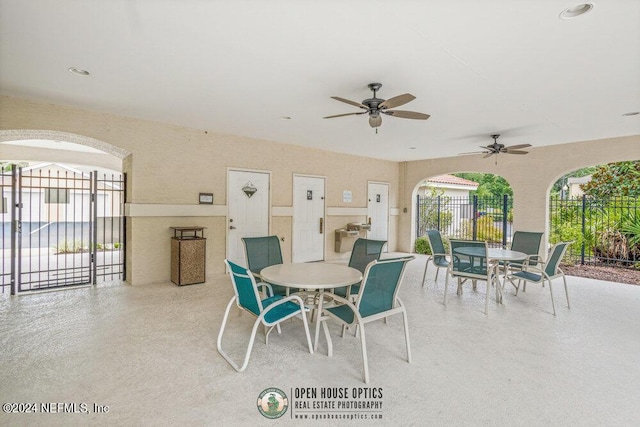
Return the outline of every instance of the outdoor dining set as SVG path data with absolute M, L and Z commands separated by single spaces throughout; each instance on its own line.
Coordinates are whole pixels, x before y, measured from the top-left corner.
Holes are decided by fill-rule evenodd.
M 262 324 L 266 343 L 273 328 L 280 334 L 282 322 L 295 317 L 301 319 L 309 352 L 317 351 L 321 327 L 326 340 L 328 357 L 333 355 L 333 346 L 327 322 L 335 322 L 342 327 L 341 337 L 345 336 L 347 329 L 353 329 L 355 336 L 360 338 L 365 383 L 369 383 L 369 374 L 365 328 L 367 323 L 402 314 L 407 361 L 411 362 L 408 318 L 405 307 L 398 295 L 407 265 L 415 256 L 381 257 L 386 241 L 359 238 L 354 244 L 348 264 L 326 262 L 284 263 L 278 236 L 242 238 L 245 251 L 246 267 L 225 259 L 235 293 L 227 305 L 217 339 L 218 352 L 236 371 L 242 371 L 247 367 L 256 335 Z M 446 245 L 439 231 L 429 229 L 426 233 L 431 252 L 426 261 L 422 283 L 424 287 L 429 262 L 436 267 L 436 282 L 440 268 L 446 268 L 444 302 L 446 307 L 449 278 L 457 279 L 457 294 L 461 295 L 463 283 L 470 281 L 475 291 L 477 280 L 486 281 L 485 311 L 487 315 L 491 289 L 495 287 L 496 301 L 503 304 L 503 292 L 507 283 L 512 283 L 518 295 L 521 285 L 524 292 L 528 283 L 548 284 L 554 315 L 556 314 L 551 280 L 563 277 L 568 308 L 569 300 L 565 277 L 559 265 L 570 241 L 552 245 L 545 260 L 538 255 L 542 233 L 518 231 L 514 233 L 510 248 L 490 248 L 487 242 L 449 239 Z M 222 348 L 223 335 L 233 306 L 256 317 L 242 363 L 236 363 Z M 315 331 L 313 341 L 308 327 L 312 320 Z

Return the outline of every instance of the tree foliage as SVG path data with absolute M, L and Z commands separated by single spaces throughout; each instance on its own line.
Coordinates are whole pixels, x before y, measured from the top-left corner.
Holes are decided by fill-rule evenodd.
M 602 198 L 618 196 L 640 197 L 640 160 L 605 164 L 598 166 L 593 174 L 590 182 L 582 185 L 581 188 L 587 196 L 598 198 Z
M 452 175 L 462 178 L 477 182 L 479 184 L 478 189 L 470 192 L 470 196 L 477 195 L 480 197 L 501 197 L 506 194 L 512 197 L 513 191 L 508 182 L 500 176 L 492 174 L 478 173 L 456 173 Z

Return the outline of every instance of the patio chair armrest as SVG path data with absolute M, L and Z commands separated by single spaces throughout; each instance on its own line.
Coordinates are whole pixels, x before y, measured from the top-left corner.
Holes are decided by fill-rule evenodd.
M 525 261 L 528 265 L 531 262 L 540 263 L 544 264 L 544 262 L 543 258 L 539 255 L 528 255 Z
M 304 301 L 299 296 L 295 295 L 290 295 L 268 305 L 260 314 L 259 318 L 263 323 L 268 324 L 268 322 L 265 322 L 264 319 L 267 313 L 268 313 L 277 307 L 281 305 L 285 304 L 289 302 L 294 302 L 300 306 L 301 313 L 309 311 L 309 308 L 304 305 Z M 276 322 L 273 322 L 273 324 L 280 322 L 283 319 L 281 319 Z
M 283 298 L 275 303 L 271 304 L 268 308 L 273 306 L 277 306 L 285 303 L 290 301 L 296 303 L 300 305 L 303 311 L 307 311 L 311 310 L 309 308 L 305 306 L 303 299 L 298 295 L 294 294 L 288 296 Z
M 342 303 L 344 305 L 346 305 L 353 311 L 354 315 L 353 322 L 352 324 L 361 322 L 362 318 L 359 312 L 357 307 L 350 301 L 349 300 L 337 295 L 330 293 L 325 292 L 323 296 L 328 296 L 334 300 L 335 301 Z
M 267 297 L 271 297 L 274 296 L 273 290 L 271 284 L 270 284 L 266 282 L 260 282 L 255 285 L 259 288 L 262 287 L 263 287 L 266 289 L 267 293 Z
M 537 266 L 531 265 L 526 265 L 526 268 L 524 268 L 525 266 L 523 263 L 523 271 L 532 272 L 543 275 L 544 274 L 545 274 L 543 269 Z
M 331 292 L 325 292 L 324 291 L 323 296 L 331 299 L 331 300 L 347 304 L 351 302 L 347 299 L 338 295 Z M 353 285 L 350 285 L 346 287 L 348 288 Z M 347 298 L 348 298 L 349 294 L 347 294 Z

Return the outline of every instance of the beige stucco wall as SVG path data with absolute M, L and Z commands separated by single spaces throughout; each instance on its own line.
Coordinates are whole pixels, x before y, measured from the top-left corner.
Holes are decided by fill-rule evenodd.
M 420 182 L 426 178 L 447 173 L 462 172 L 479 172 L 496 174 L 505 178 L 512 187 L 514 195 L 514 230 L 545 231 L 545 240 L 548 234 L 548 193 L 554 182 L 567 172 L 588 166 L 626 160 L 640 160 L 640 135 L 634 136 L 579 142 L 557 145 L 531 148 L 526 156 L 506 155 L 499 155 L 497 165 L 494 158 L 483 159 L 481 155 L 475 156 L 465 156 L 409 162 L 401 165 L 401 176 L 406 178 L 400 204 L 409 204 L 407 200 L 414 200 L 415 191 Z M 399 250 L 410 251 L 413 246 L 415 231 L 415 213 L 400 214 L 399 229 Z
M 272 209 L 279 208 L 279 213 L 270 219 L 270 232 L 284 238 L 283 249 L 285 259 L 291 260 L 292 222 L 293 174 L 306 174 L 326 177 L 326 203 L 327 209 L 325 255 L 327 259 L 344 258 L 344 254 L 334 253 L 334 229 L 346 226 L 347 222 L 366 222 L 367 181 L 389 182 L 390 186 L 390 208 L 397 213 L 399 192 L 400 168 L 398 163 L 342 154 L 170 125 L 156 122 L 9 97 L 0 97 L 0 136 L 16 130 L 43 130 L 66 133 L 109 145 L 120 158 L 115 160 L 127 174 L 127 278 L 129 283 L 138 284 L 169 281 L 170 275 L 170 226 L 199 225 L 207 227 L 207 274 L 223 273 L 226 248 L 226 180 L 228 168 L 252 169 L 271 172 Z M 0 159 L 32 160 L 43 155 L 43 150 L 29 150 L 11 145 L 0 145 Z M 63 153 L 57 151 L 55 160 L 92 165 L 91 155 L 68 152 L 66 160 Z M 397 250 L 398 215 L 391 213 L 389 230 L 389 251 Z M 198 192 L 214 193 L 214 206 L 198 205 Z M 342 201 L 343 190 L 353 191 L 352 203 Z

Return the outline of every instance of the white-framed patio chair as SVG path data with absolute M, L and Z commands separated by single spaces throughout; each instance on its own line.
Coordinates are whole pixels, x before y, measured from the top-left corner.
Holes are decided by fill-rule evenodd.
M 539 254 L 540 244 L 543 234 L 542 232 L 515 231 L 512 240 L 510 248 L 511 250 L 521 252 L 528 256 L 525 260 L 510 261 L 505 267 L 510 271 L 505 271 L 505 274 L 522 270 L 525 263 L 529 266 L 536 266 L 537 264 L 542 258 Z M 510 281 L 515 288 L 515 283 Z
M 358 238 L 355 242 L 349 260 L 348 266 L 356 269 L 363 274 L 366 268 L 371 261 L 380 259 L 384 247 L 388 242 L 385 240 L 375 240 L 362 238 Z M 360 284 L 358 283 L 345 287 L 335 288 L 333 293 L 340 296 L 345 296 L 348 289 L 352 297 L 355 297 L 359 291 Z
M 365 329 L 364 325 L 373 321 L 384 319 L 397 314 L 402 314 L 407 352 L 407 361 L 411 363 L 411 356 L 407 315 L 404 305 L 398 296 L 398 292 L 404 275 L 406 264 L 415 257 L 410 256 L 400 258 L 375 260 L 368 264 L 354 303 L 349 299 L 333 294 L 324 294 L 333 298 L 336 306 L 324 308 L 320 321 L 325 322 L 329 319 L 334 319 L 343 325 L 342 334 L 344 338 L 346 327 L 355 326 L 359 331 L 363 361 L 364 379 L 365 383 L 369 383 L 369 375 Z
M 473 289 L 476 289 L 476 281 L 481 280 L 486 282 L 485 310 L 485 314 L 488 314 L 489 295 L 491 291 L 492 286 L 500 286 L 498 279 L 497 263 L 489 261 L 487 256 L 488 248 L 487 242 L 479 241 L 462 240 L 450 239 L 450 254 L 451 260 L 449 270 L 449 275 L 453 278 L 457 278 L 458 287 L 457 294 L 461 296 L 462 290 L 462 285 L 466 280 L 471 280 L 473 284 Z M 447 306 L 448 280 L 445 280 L 444 305 Z
M 567 248 L 572 242 L 561 242 L 554 245 L 549 251 L 546 261 L 537 261 L 537 265 L 528 265 L 525 261 L 521 271 L 511 272 L 507 277 L 511 280 L 517 280 L 516 289 L 516 296 L 522 283 L 523 285 L 523 292 L 526 291 L 526 286 L 527 282 L 542 284 L 543 288 L 545 281 L 548 282 L 554 317 L 556 314 L 552 285 L 552 280 L 559 277 L 563 279 L 568 308 L 570 309 L 570 305 L 567 284 L 565 275 L 559 265 Z
M 424 286 L 426 278 L 427 269 L 430 261 L 436 268 L 436 274 L 435 279 L 437 282 L 438 275 L 440 268 L 444 268 L 448 273 L 449 263 L 448 255 L 446 252 L 442 238 L 441 233 L 437 230 L 432 229 L 425 232 L 429 245 L 431 254 L 427 258 L 425 265 L 422 282 L 422 286 Z M 448 281 L 448 278 L 444 279 Z
M 313 350 L 306 315 L 308 310 L 299 296 L 293 295 L 285 297 L 278 295 L 260 299 L 257 285 L 251 271 L 232 262 L 225 260 L 230 272 L 231 278 L 235 293 L 227 305 L 217 340 L 217 350 L 228 363 L 238 372 L 243 371 L 247 366 L 259 324 L 265 326 L 265 344 L 268 344 L 268 337 L 275 326 L 279 327 L 280 323 L 295 316 L 301 316 L 310 354 Z M 222 349 L 222 339 L 231 308 L 235 304 L 241 309 L 248 312 L 256 317 L 251 333 L 245 356 L 241 365 L 236 364 Z M 263 285 L 270 289 L 270 284 Z
M 262 279 L 260 275 L 260 271 L 265 268 L 274 265 L 283 264 L 283 259 L 279 237 L 275 235 L 270 236 L 254 237 L 244 237 L 241 239 L 243 243 L 247 267 L 258 282 L 260 287 L 262 287 Z M 283 295 L 288 295 L 290 289 L 277 285 L 270 285 L 274 294 Z

